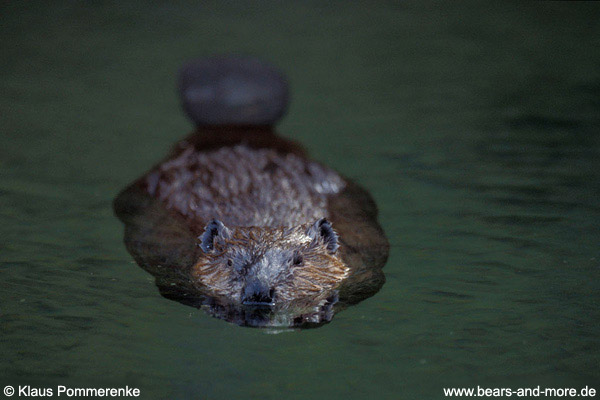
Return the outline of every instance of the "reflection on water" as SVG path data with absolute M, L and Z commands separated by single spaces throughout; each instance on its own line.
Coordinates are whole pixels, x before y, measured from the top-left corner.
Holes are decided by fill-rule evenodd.
M 436 7 L 420 3 L 377 4 L 289 3 L 282 7 L 196 6 L 179 3 L 159 6 L 130 2 L 112 8 L 108 4 L 51 3 L 30 7 L 23 1 L 3 6 L 0 38 L 3 48 L 0 105 L 4 115 L 0 151 L 0 257 L 2 282 L 0 320 L 0 384 L 138 385 L 147 398 L 308 398 L 441 398 L 441 386 L 529 387 L 538 385 L 570 387 L 598 386 L 600 357 L 600 253 L 600 187 L 598 9 L 596 3 L 449 3 Z M 200 55 L 239 50 L 272 60 L 290 75 L 294 98 L 279 131 L 305 144 L 312 156 L 366 186 L 380 208 L 380 219 L 392 245 L 384 287 L 373 297 L 335 316 L 334 322 L 318 329 L 277 335 L 236 327 L 156 295 L 154 280 L 134 264 L 122 244 L 122 225 L 114 219 L 110 205 L 118 191 L 163 156 L 171 144 L 190 130 L 175 97 L 173 76 L 183 61 Z

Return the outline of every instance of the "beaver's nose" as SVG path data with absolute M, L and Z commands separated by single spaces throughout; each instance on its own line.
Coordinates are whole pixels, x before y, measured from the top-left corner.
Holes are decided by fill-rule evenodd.
M 274 290 L 270 288 L 258 280 L 253 280 L 248 282 L 243 290 L 242 297 L 242 302 L 244 305 L 265 306 L 270 306 L 274 305 L 273 299 L 274 295 Z

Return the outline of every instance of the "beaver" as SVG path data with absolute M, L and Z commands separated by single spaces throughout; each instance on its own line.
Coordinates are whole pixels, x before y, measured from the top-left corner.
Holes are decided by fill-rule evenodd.
M 331 320 L 335 312 L 374 294 L 385 283 L 382 268 L 388 256 L 388 242 L 377 220 L 377 209 L 370 195 L 358 185 L 329 168 L 308 158 L 304 149 L 297 143 L 276 134 L 272 124 L 284 114 L 287 104 L 287 85 L 284 78 L 274 67 L 252 58 L 234 57 L 218 57 L 194 61 L 183 68 L 180 77 L 180 88 L 184 109 L 196 124 L 196 130 L 177 144 L 168 157 L 120 193 L 114 203 L 116 214 L 126 224 L 125 242 L 129 251 L 140 265 L 156 277 L 157 286 L 165 297 L 204 309 L 214 316 L 246 326 L 275 327 L 305 327 L 318 326 Z

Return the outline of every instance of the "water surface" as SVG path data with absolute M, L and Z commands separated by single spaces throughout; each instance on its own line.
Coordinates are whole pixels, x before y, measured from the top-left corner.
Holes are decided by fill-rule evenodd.
M 279 3 L 192 6 L 186 3 L 13 3 L 2 6 L 0 26 L 2 134 L 0 138 L 1 385 L 139 386 L 143 398 L 442 398 L 442 386 L 528 387 L 537 385 L 600 388 L 600 252 L 600 100 L 599 6 L 592 3 L 508 3 L 501 5 L 461 3 Z M 112 214 L 111 201 L 119 190 L 165 156 L 170 145 L 193 129 L 180 109 L 175 91 L 176 70 L 186 59 L 218 52 L 251 53 L 272 61 L 289 74 L 293 97 L 290 112 L 278 127 L 281 132 L 304 143 L 312 155 L 369 188 L 380 208 L 380 220 L 392 244 L 384 288 L 375 296 L 338 314 L 331 323 L 318 329 L 270 335 L 261 330 L 240 328 L 159 296 L 151 277 L 135 264 L 122 244 L 122 225 Z

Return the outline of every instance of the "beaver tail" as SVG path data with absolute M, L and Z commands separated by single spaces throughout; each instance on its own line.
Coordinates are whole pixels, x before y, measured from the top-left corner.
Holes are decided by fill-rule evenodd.
M 178 88 L 184 110 L 190 119 L 198 126 L 233 125 L 274 125 L 287 111 L 289 93 L 287 80 L 283 74 L 272 65 L 253 57 L 241 56 L 214 56 L 194 60 L 184 65 L 179 72 Z

